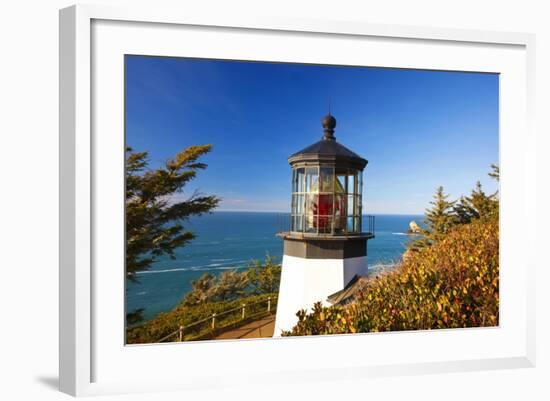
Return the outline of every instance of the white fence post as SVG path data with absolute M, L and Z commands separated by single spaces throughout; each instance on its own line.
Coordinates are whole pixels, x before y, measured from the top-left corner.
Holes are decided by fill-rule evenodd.
M 183 336 L 184 326 L 180 326 L 179 329 L 179 342 L 182 342 L 183 340 Z
M 213 313 L 212 316 L 212 323 L 211 325 L 213 331 L 215 328 L 215 323 L 216 313 Z
M 268 297 L 267 307 L 267 311 L 270 312 L 271 308 L 271 297 Z
M 241 318 L 244 319 L 245 315 L 245 310 L 246 304 L 243 303 L 242 306 L 242 314 Z

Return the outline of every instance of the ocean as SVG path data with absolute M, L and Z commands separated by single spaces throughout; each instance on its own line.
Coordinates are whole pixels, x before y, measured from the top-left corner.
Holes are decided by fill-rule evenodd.
M 176 250 L 174 260 L 164 257 L 157 261 L 149 270 L 138 273 L 138 282 L 127 282 L 126 297 L 126 310 L 131 311 L 144 307 L 143 317 L 147 320 L 154 318 L 158 313 L 171 310 L 191 288 L 191 282 L 207 272 L 215 274 L 228 269 L 246 269 L 253 259 L 264 260 L 267 254 L 272 255 L 278 263 L 282 259 L 282 240 L 274 235 L 278 230 L 278 213 L 248 212 L 216 212 L 211 214 L 191 218 L 184 227 L 196 233 L 197 238 L 186 246 Z M 405 233 L 411 220 L 421 223 L 424 217 L 420 215 L 376 215 L 375 238 L 368 241 L 368 255 L 369 271 L 373 273 L 391 268 L 405 250 L 410 238 Z

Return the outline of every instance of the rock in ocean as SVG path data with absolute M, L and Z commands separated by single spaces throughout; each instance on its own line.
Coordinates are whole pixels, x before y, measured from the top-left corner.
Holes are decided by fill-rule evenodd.
M 414 221 L 411 221 L 409 224 L 409 228 L 408 233 L 413 234 L 420 234 L 422 231 L 421 227 Z

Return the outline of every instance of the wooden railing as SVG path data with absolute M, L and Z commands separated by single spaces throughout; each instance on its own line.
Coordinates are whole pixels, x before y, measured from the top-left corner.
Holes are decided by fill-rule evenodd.
M 186 325 L 182 325 L 176 330 L 158 340 L 157 343 L 167 342 L 167 340 L 177 341 L 180 342 L 185 341 L 185 335 L 191 329 L 201 325 L 210 325 L 210 333 L 214 333 L 223 329 L 234 327 L 240 324 L 244 324 L 254 318 L 273 313 L 275 310 L 272 305 L 277 303 L 277 297 L 268 297 L 268 298 L 250 303 L 244 303 L 240 306 L 221 312 L 213 314 L 209 316 Z M 240 319 L 236 319 L 225 325 L 218 325 L 217 322 L 220 321 L 223 316 L 233 313 L 237 313 L 240 312 Z M 266 308 L 261 308 L 261 310 L 257 311 L 257 306 L 266 303 Z

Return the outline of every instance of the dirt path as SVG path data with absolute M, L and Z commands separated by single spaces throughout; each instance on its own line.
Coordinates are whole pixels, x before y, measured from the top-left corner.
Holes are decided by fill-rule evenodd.
M 274 332 L 275 315 L 271 315 L 264 318 L 260 320 L 249 323 L 243 326 L 221 334 L 214 339 L 236 339 L 253 338 L 272 337 Z

